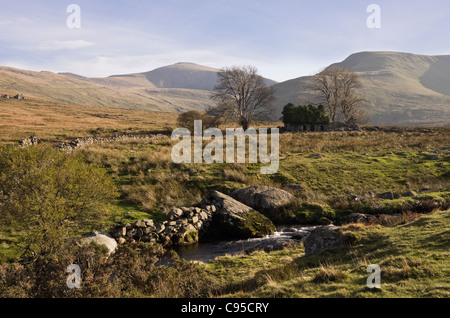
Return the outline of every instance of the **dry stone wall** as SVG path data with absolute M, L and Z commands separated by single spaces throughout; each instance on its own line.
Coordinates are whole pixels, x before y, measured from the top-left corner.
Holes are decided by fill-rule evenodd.
M 212 220 L 212 216 L 216 209 L 215 205 L 209 205 L 204 208 L 190 207 L 174 208 L 169 212 L 167 221 L 159 222 L 155 222 L 152 220 L 146 220 L 138 221 L 133 224 L 117 225 L 112 230 L 113 237 L 121 244 L 138 241 L 153 243 L 157 243 L 165 245 L 182 245 L 191 244 L 197 242 L 202 233 L 207 231 Z
M 71 152 L 76 149 L 84 147 L 90 145 L 95 144 L 110 143 L 122 141 L 137 140 L 154 140 L 165 135 L 159 134 L 142 134 L 138 135 L 127 134 L 123 135 L 115 135 L 111 137 L 99 137 L 93 136 L 73 139 L 71 142 L 62 142 L 56 145 L 55 148 L 59 149 L 66 152 Z

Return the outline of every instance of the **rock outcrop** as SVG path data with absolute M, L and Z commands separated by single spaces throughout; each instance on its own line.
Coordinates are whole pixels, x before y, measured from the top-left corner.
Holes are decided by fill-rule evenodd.
M 339 229 L 331 226 L 321 227 L 315 229 L 306 237 L 304 241 L 305 253 L 306 256 L 318 254 L 324 249 L 340 247 L 345 246 L 345 240 L 344 236 Z
M 287 224 L 295 221 L 295 215 L 291 212 L 285 209 L 286 206 L 296 200 L 296 199 L 293 195 L 286 191 L 281 189 L 265 186 L 253 186 L 247 188 L 239 189 L 232 192 L 230 196 L 240 202 L 262 213 L 272 221 L 278 224 Z
M 210 232 L 213 233 L 215 238 L 230 239 L 242 239 L 263 237 L 267 235 L 273 234 L 276 228 L 272 221 L 254 209 L 236 200 L 229 196 L 217 191 L 212 191 L 201 201 L 201 207 L 211 205 L 216 207 L 217 211 L 213 215 Z

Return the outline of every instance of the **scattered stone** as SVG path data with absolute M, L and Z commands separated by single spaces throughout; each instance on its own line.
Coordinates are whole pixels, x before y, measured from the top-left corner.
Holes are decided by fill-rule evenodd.
M 282 250 L 287 248 L 291 248 L 299 244 L 299 243 L 293 240 L 287 239 L 280 239 L 274 238 L 276 239 L 265 240 L 250 248 L 244 251 L 249 254 L 258 251 L 263 251 L 267 253 L 269 253 L 273 251 L 277 251 Z
M 402 193 L 402 197 L 413 197 L 417 195 L 418 194 L 414 191 L 409 191 L 407 192 L 403 194 Z
M 305 189 L 300 185 L 290 184 L 282 186 L 284 187 L 284 188 L 296 191 L 302 191 Z
M 439 155 L 429 155 L 427 156 L 428 160 L 438 160 L 440 159 Z
M 357 213 L 353 213 L 349 215 L 341 218 L 340 223 L 341 224 L 360 223 L 366 224 L 371 222 L 372 221 L 376 221 L 377 219 L 375 216 L 366 214 Z
M 379 193 L 378 198 L 383 199 L 390 200 L 394 200 L 395 198 L 394 193 L 392 192 L 386 192 L 381 194 L 380 195 Z
M 340 247 L 345 246 L 344 238 L 342 234 L 338 229 L 331 227 L 320 227 L 313 230 L 304 240 L 305 254 L 307 256 L 318 254 L 324 249 Z
M 312 154 L 307 158 L 320 159 L 325 158 L 325 156 L 321 154 Z

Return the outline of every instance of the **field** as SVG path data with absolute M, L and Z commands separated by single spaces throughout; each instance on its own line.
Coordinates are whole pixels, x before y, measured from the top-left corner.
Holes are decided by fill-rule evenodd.
M 189 264 L 181 261 L 173 269 L 154 265 L 155 261 L 145 264 L 146 257 L 159 257 L 162 253 L 156 248 L 147 254 L 141 245 L 134 253 L 126 248 L 110 259 L 92 257 L 91 278 L 89 287 L 79 293 L 67 296 L 132 297 L 401 297 L 450 297 L 449 229 L 450 185 L 450 129 L 434 128 L 432 132 L 418 129 L 393 132 L 376 131 L 311 133 L 285 133 L 280 135 L 280 169 L 275 175 L 260 175 L 259 164 L 174 164 L 171 159 L 171 148 L 177 142 L 164 135 L 150 142 L 138 140 L 89 145 L 68 154 L 104 170 L 117 189 L 120 197 L 109 205 L 110 214 L 108 219 L 91 224 L 89 230 L 109 230 L 114 223 L 130 223 L 143 219 L 164 220 L 172 207 L 197 205 L 210 189 L 228 194 L 235 189 L 253 185 L 265 185 L 282 188 L 286 185 L 300 185 L 301 191 L 288 190 L 302 202 L 295 210 L 297 221 L 306 224 L 328 224 L 354 212 L 401 216 L 394 222 L 381 222 L 366 225 L 358 224 L 344 226 L 343 231 L 351 238 L 348 247 L 325 251 L 319 255 L 306 257 L 303 246 L 269 253 L 259 252 L 231 257 L 223 257 L 210 264 Z M 50 147 L 58 141 L 68 141 L 76 137 L 95 135 L 104 136 L 120 133 L 166 132 L 176 126 L 176 115 L 163 113 L 107 109 L 29 101 L 0 101 L 0 143 L 12 143 L 34 134 L 44 141 L 37 147 Z M 5 276 L 15 265 L 17 277 L 27 273 L 16 261 L 21 251 L 15 245 L 23 233 L 17 229 L 2 225 L 0 231 L 0 279 L 6 287 L 0 287 L 0 295 L 7 297 L 17 295 L 29 297 L 34 289 L 25 285 L 15 289 Z M 121 270 L 126 273 L 125 256 L 135 260 L 133 277 L 114 283 L 106 279 L 108 266 L 124 266 Z M 381 290 L 370 290 L 365 287 L 368 264 L 379 264 L 383 269 Z M 389 191 L 399 195 L 414 190 L 413 197 L 398 197 L 394 200 L 380 199 L 377 195 Z M 47 290 L 39 295 L 62 296 L 56 290 L 53 294 Z
M 168 127 L 174 127 L 176 120 L 176 115 L 167 113 L 133 110 L 116 109 L 64 104 L 35 99 L 25 100 L 17 100 L 0 98 L 0 143 L 16 143 L 21 139 L 35 135 L 41 139 L 53 141 L 69 141 L 75 138 L 95 135 L 104 136 L 110 136 L 114 134 L 137 133 L 144 133 L 150 130 L 163 131 Z

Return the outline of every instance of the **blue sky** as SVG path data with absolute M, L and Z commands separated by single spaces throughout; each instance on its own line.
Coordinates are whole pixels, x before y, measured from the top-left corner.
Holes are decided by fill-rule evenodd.
M 146 1 L 63 0 L 0 0 L 0 65 L 17 67 L 36 71 L 71 72 L 86 76 L 96 77 L 148 71 L 158 67 L 179 62 L 191 62 L 218 68 L 236 65 L 252 65 L 257 67 L 261 75 L 279 81 L 313 74 L 329 64 L 341 61 L 353 53 L 363 51 L 396 51 L 434 55 L 450 54 L 450 2 L 446 0 L 389 0 L 343 0 L 339 1 L 261 0 L 153 0 Z M 70 14 L 65 11 L 69 4 L 78 4 L 81 10 L 81 27 L 77 29 L 68 29 L 66 21 Z M 366 8 L 371 4 L 377 4 L 381 9 L 381 29 L 369 29 L 366 22 L 369 15 Z

